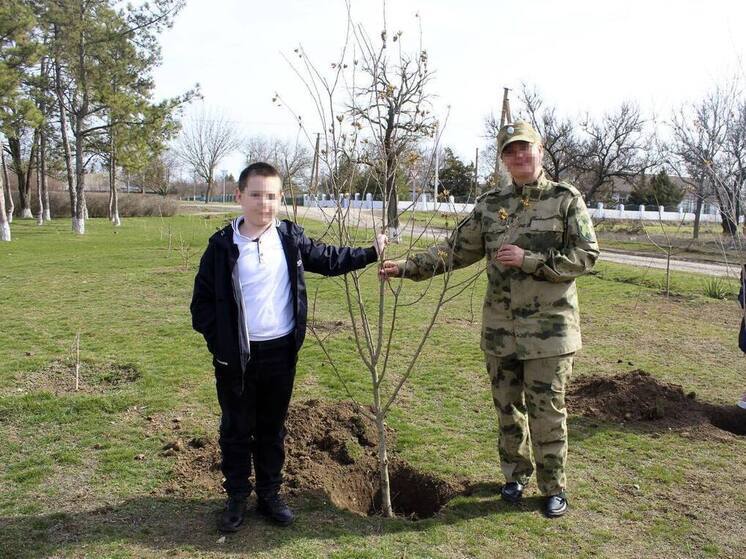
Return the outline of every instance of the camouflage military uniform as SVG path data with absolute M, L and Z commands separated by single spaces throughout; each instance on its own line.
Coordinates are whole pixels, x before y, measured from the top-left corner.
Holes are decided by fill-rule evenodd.
M 508 481 L 527 482 L 532 473 L 531 446 L 536 463 L 539 487 L 544 495 L 559 494 L 565 487 L 564 469 L 567 449 L 565 386 L 571 373 L 574 353 L 581 347 L 577 294 L 574 278 L 589 271 L 597 259 L 599 252 L 592 224 L 580 193 L 572 185 L 548 181 L 542 174 L 534 184 L 519 188 L 511 183 L 500 190 L 491 191 L 479 198 L 472 213 L 464 219 L 446 242 L 397 263 L 407 279 L 422 280 L 451 269 L 467 266 L 483 258 L 487 260 L 488 287 L 484 302 L 481 346 L 485 354 L 492 385 L 493 400 L 500 419 L 500 453 L 502 469 Z M 503 244 L 514 244 L 525 250 L 522 268 L 505 267 L 496 260 L 497 251 Z

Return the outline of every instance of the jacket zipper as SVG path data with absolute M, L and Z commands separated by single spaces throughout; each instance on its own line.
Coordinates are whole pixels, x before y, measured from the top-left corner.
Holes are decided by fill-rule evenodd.
M 231 274 L 231 281 L 233 290 L 234 298 L 236 302 L 238 310 L 238 322 L 239 334 L 241 337 L 239 345 L 239 352 L 241 371 L 241 394 L 243 394 L 245 383 L 245 375 L 246 365 L 250 359 L 250 341 L 246 327 L 245 318 L 245 309 L 238 276 L 238 267 L 236 263 Z

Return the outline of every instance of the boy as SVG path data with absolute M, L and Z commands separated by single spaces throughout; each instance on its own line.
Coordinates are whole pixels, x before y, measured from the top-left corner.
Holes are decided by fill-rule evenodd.
M 329 276 L 344 274 L 377 261 L 379 248 L 385 247 L 386 237 L 378 234 L 374 248 L 327 247 L 306 237 L 301 227 L 287 220 L 277 220 L 282 192 L 281 178 L 277 170 L 267 163 L 254 163 L 241 172 L 235 197 L 243 214 L 210 238 L 195 280 L 191 311 L 194 329 L 202 334 L 213 357 L 218 399 L 222 413 L 219 438 L 227 503 L 218 523 L 220 532 L 235 532 L 243 524 L 247 498 L 253 489 L 249 480 L 253 460 L 256 481 L 257 511 L 279 525 L 288 526 L 294 519 L 294 514 L 279 495 L 284 459 L 284 424 L 293 386 L 297 356 L 305 335 L 308 308 L 303 269 Z

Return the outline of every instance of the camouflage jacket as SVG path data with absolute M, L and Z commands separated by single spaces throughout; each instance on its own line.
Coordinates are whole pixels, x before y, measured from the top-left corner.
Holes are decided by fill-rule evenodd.
M 581 346 L 577 293 L 574 278 L 590 271 L 599 255 L 595 234 L 586 206 L 578 190 L 569 184 L 548 181 L 542 174 L 536 183 L 522 187 L 519 193 L 512 183 L 499 190 L 493 190 L 478 198 L 473 212 L 460 223 L 447 241 L 397 263 L 406 278 L 424 280 L 448 270 L 464 267 L 486 258 L 488 287 L 484 302 L 481 347 L 487 353 L 503 356 L 515 353 L 519 359 L 532 359 L 560 355 L 577 351 Z M 514 244 L 526 250 L 521 269 L 501 266 L 496 259 L 497 249 L 504 244 Z

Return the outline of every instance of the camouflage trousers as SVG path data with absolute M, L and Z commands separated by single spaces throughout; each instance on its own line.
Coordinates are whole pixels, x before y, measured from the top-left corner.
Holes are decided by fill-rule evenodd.
M 574 356 L 570 354 L 539 359 L 519 360 L 515 354 L 501 357 L 485 354 L 487 367 L 490 376 L 493 401 L 499 417 L 499 452 L 502 471 L 507 482 L 516 481 L 525 485 L 533 474 L 532 455 L 536 463 L 537 482 L 542 495 L 555 495 L 564 490 L 566 483 L 565 469 L 567 452 L 567 440 L 565 390 L 572 371 Z

